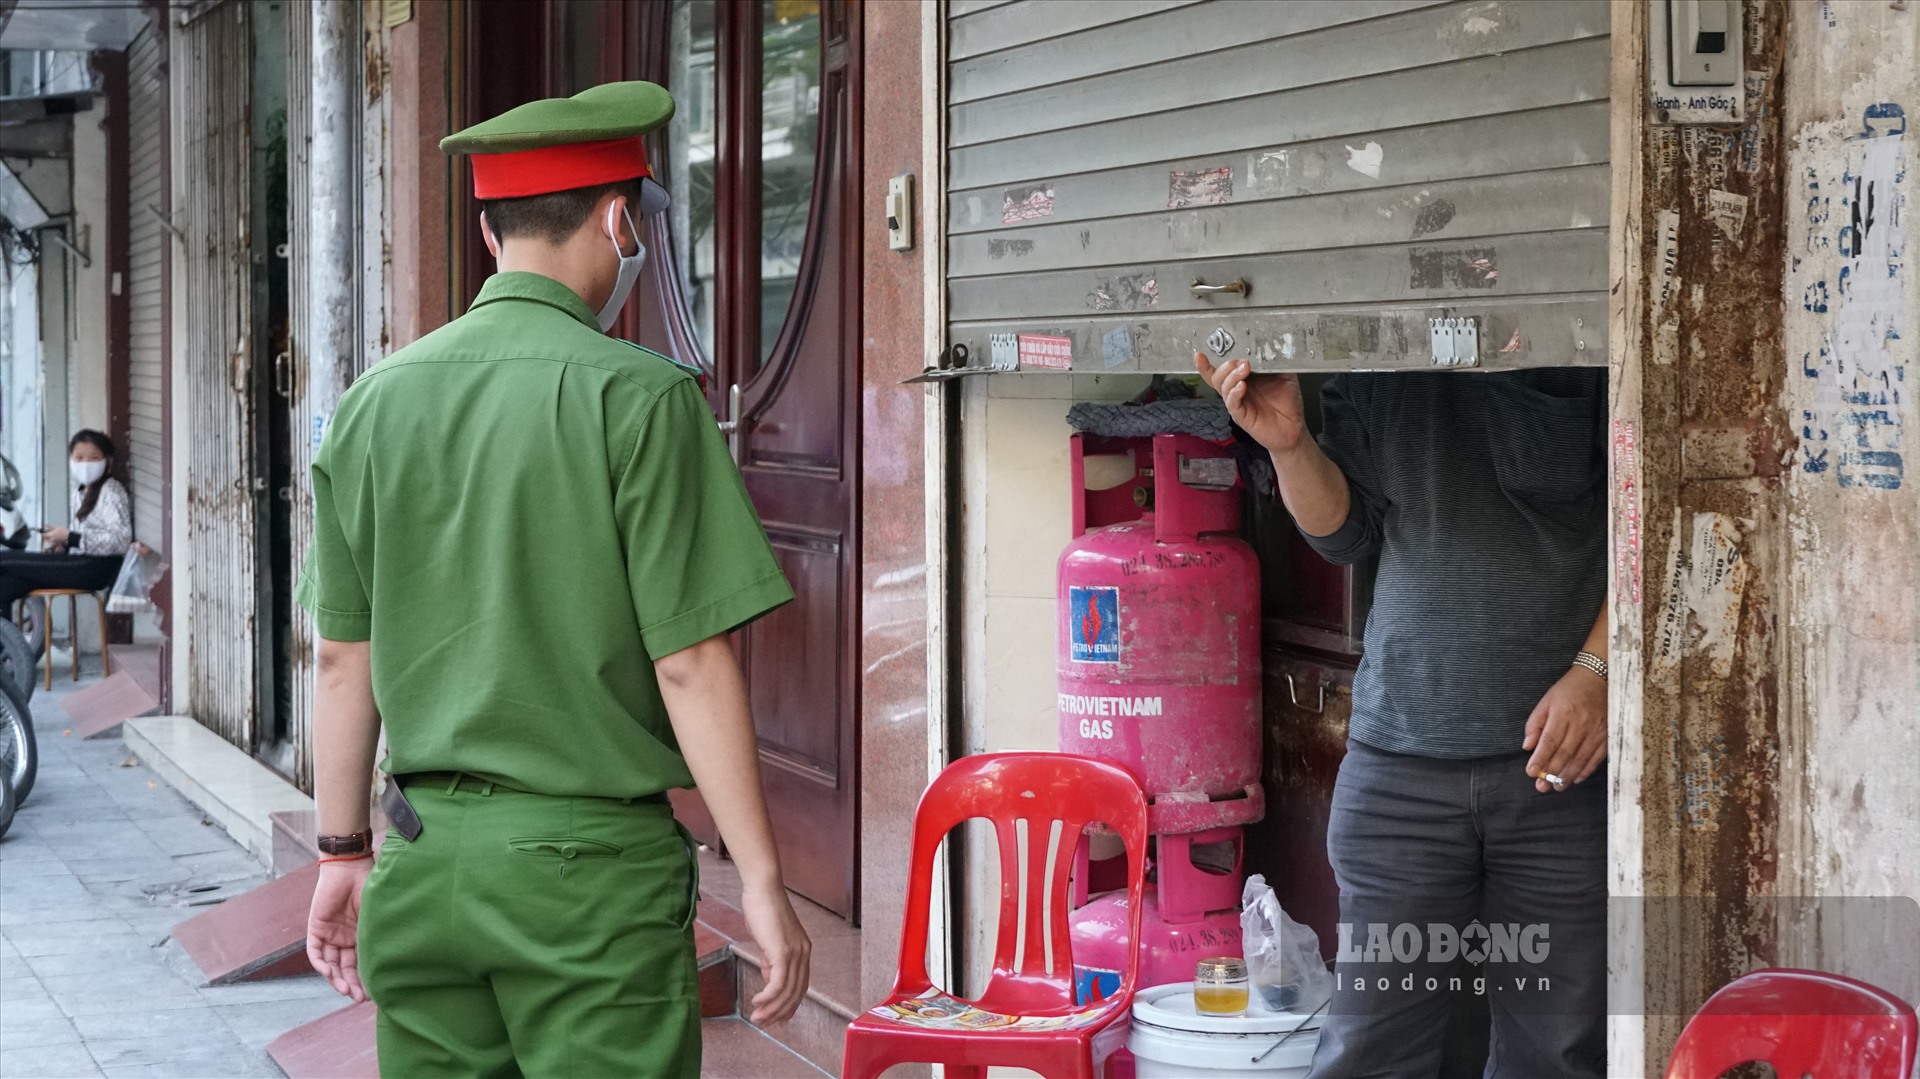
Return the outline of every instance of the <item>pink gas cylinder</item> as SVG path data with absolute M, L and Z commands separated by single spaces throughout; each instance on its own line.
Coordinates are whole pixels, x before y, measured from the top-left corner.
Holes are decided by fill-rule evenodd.
M 1245 828 L 1236 826 L 1191 833 L 1171 833 L 1154 836 L 1150 866 L 1150 885 L 1157 888 L 1157 915 L 1170 925 L 1200 922 L 1210 913 L 1239 906 L 1242 896 Z M 1087 903 L 1089 890 L 1112 890 L 1125 883 L 1125 855 L 1092 861 L 1092 844 L 1084 841 L 1076 851 L 1069 902 L 1076 910 Z
M 1150 471 L 1141 468 L 1133 497 L 1151 507 L 1136 519 L 1089 528 L 1068 546 L 1058 566 L 1058 713 L 1061 750 L 1123 762 L 1143 776 L 1150 800 L 1150 826 L 1156 834 L 1197 832 L 1259 821 L 1264 811 L 1261 771 L 1260 587 L 1256 554 L 1237 537 L 1239 500 L 1237 466 L 1227 449 L 1188 435 L 1157 435 L 1152 438 Z M 1076 473 L 1082 473 L 1083 442 L 1075 440 Z
M 1193 981 L 1198 960 L 1243 955 L 1238 907 L 1210 912 L 1197 921 L 1170 923 L 1161 916 L 1156 888 L 1148 886 L 1143 913 L 1139 987 Z M 1073 914 L 1070 933 L 1078 999 L 1082 1003 L 1108 995 L 1118 988 L 1127 955 L 1127 894 L 1120 890 L 1099 896 Z

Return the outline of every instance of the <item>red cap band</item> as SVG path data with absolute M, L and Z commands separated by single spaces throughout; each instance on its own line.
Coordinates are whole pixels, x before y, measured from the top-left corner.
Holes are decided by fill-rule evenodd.
M 573 144 L 507 153 L 476 153 L 469 155 L 473 171 L 475 196 L 480 199 L 520 198 L 652 175 L 641 137 Z

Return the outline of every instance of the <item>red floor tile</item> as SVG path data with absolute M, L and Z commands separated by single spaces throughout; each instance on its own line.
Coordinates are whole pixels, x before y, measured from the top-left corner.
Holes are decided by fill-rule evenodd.
M 113 675 L 66 698 L 62 703 L 69 718 L 74 735 L 82 739 L 95 738 L 114 730 L 127 720 L 154 714 L 158 709 L 158 700 L 127 670 L 118 670 Z
M 703 1062 L 701 1073 L 703 1079 L 799 1079 L 822 1076 L 828 1074 L 740 1019 L 709 1019 L 702 1022 Z
M 375 1006 L 368 1003 L 349 1006 L 286 1033 L 269 1044 L 268 1053 L 291 1079 L 379 1079 L 375 1045 Z M 738 1018 L 721 1018 L 702 1021 L 703 1079 L 810 1079 L 827 1074 Z
M 213 984 L 306 972 L 290 958 L 304 953 L 308 912 L 320 867 L 309 865 L 226 901 L 175 926 L 172 935 Z
M 290 1079 L 379 1079 L 375 1045 L 375 1006 L 368 1002 L 349 1006 L 289 1031 L 268 1044 L 267 1052 Z

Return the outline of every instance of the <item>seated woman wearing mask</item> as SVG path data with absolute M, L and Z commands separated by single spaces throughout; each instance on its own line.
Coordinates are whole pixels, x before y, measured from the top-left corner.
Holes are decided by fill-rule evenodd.
M 70 471 L 77 488 L 72 497 L 72 528 L 48 527 L 41 531 L 45 552 L 0 551 L 0 616 L 12 620 L 16 603 L 37 588 L 74 588 L 96 591 L 113 586 L 132 541 L 131 505 L 126 487 L 109 475 L 115 448 L 110 437 L 96 430 L 81 430 L 70 441 Z

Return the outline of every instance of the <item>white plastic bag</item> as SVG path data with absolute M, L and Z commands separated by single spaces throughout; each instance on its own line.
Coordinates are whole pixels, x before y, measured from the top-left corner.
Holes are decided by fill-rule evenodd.
M 1287 916 L 1261 874 L 1249 876 L 1243 889 L 1242 938 L 1253 1006 L 1268 1012 L 1316 1013 L 1332 995 L 1333 981 L 1321 955 L 1317 932 Z
M 152 608 L 151 592 L 169 567 L 161 556 L 144 545 L 136 543 L 129 548 L 115 584 L 108 597 L 107 608 L 110 613 L 131 614 Z

